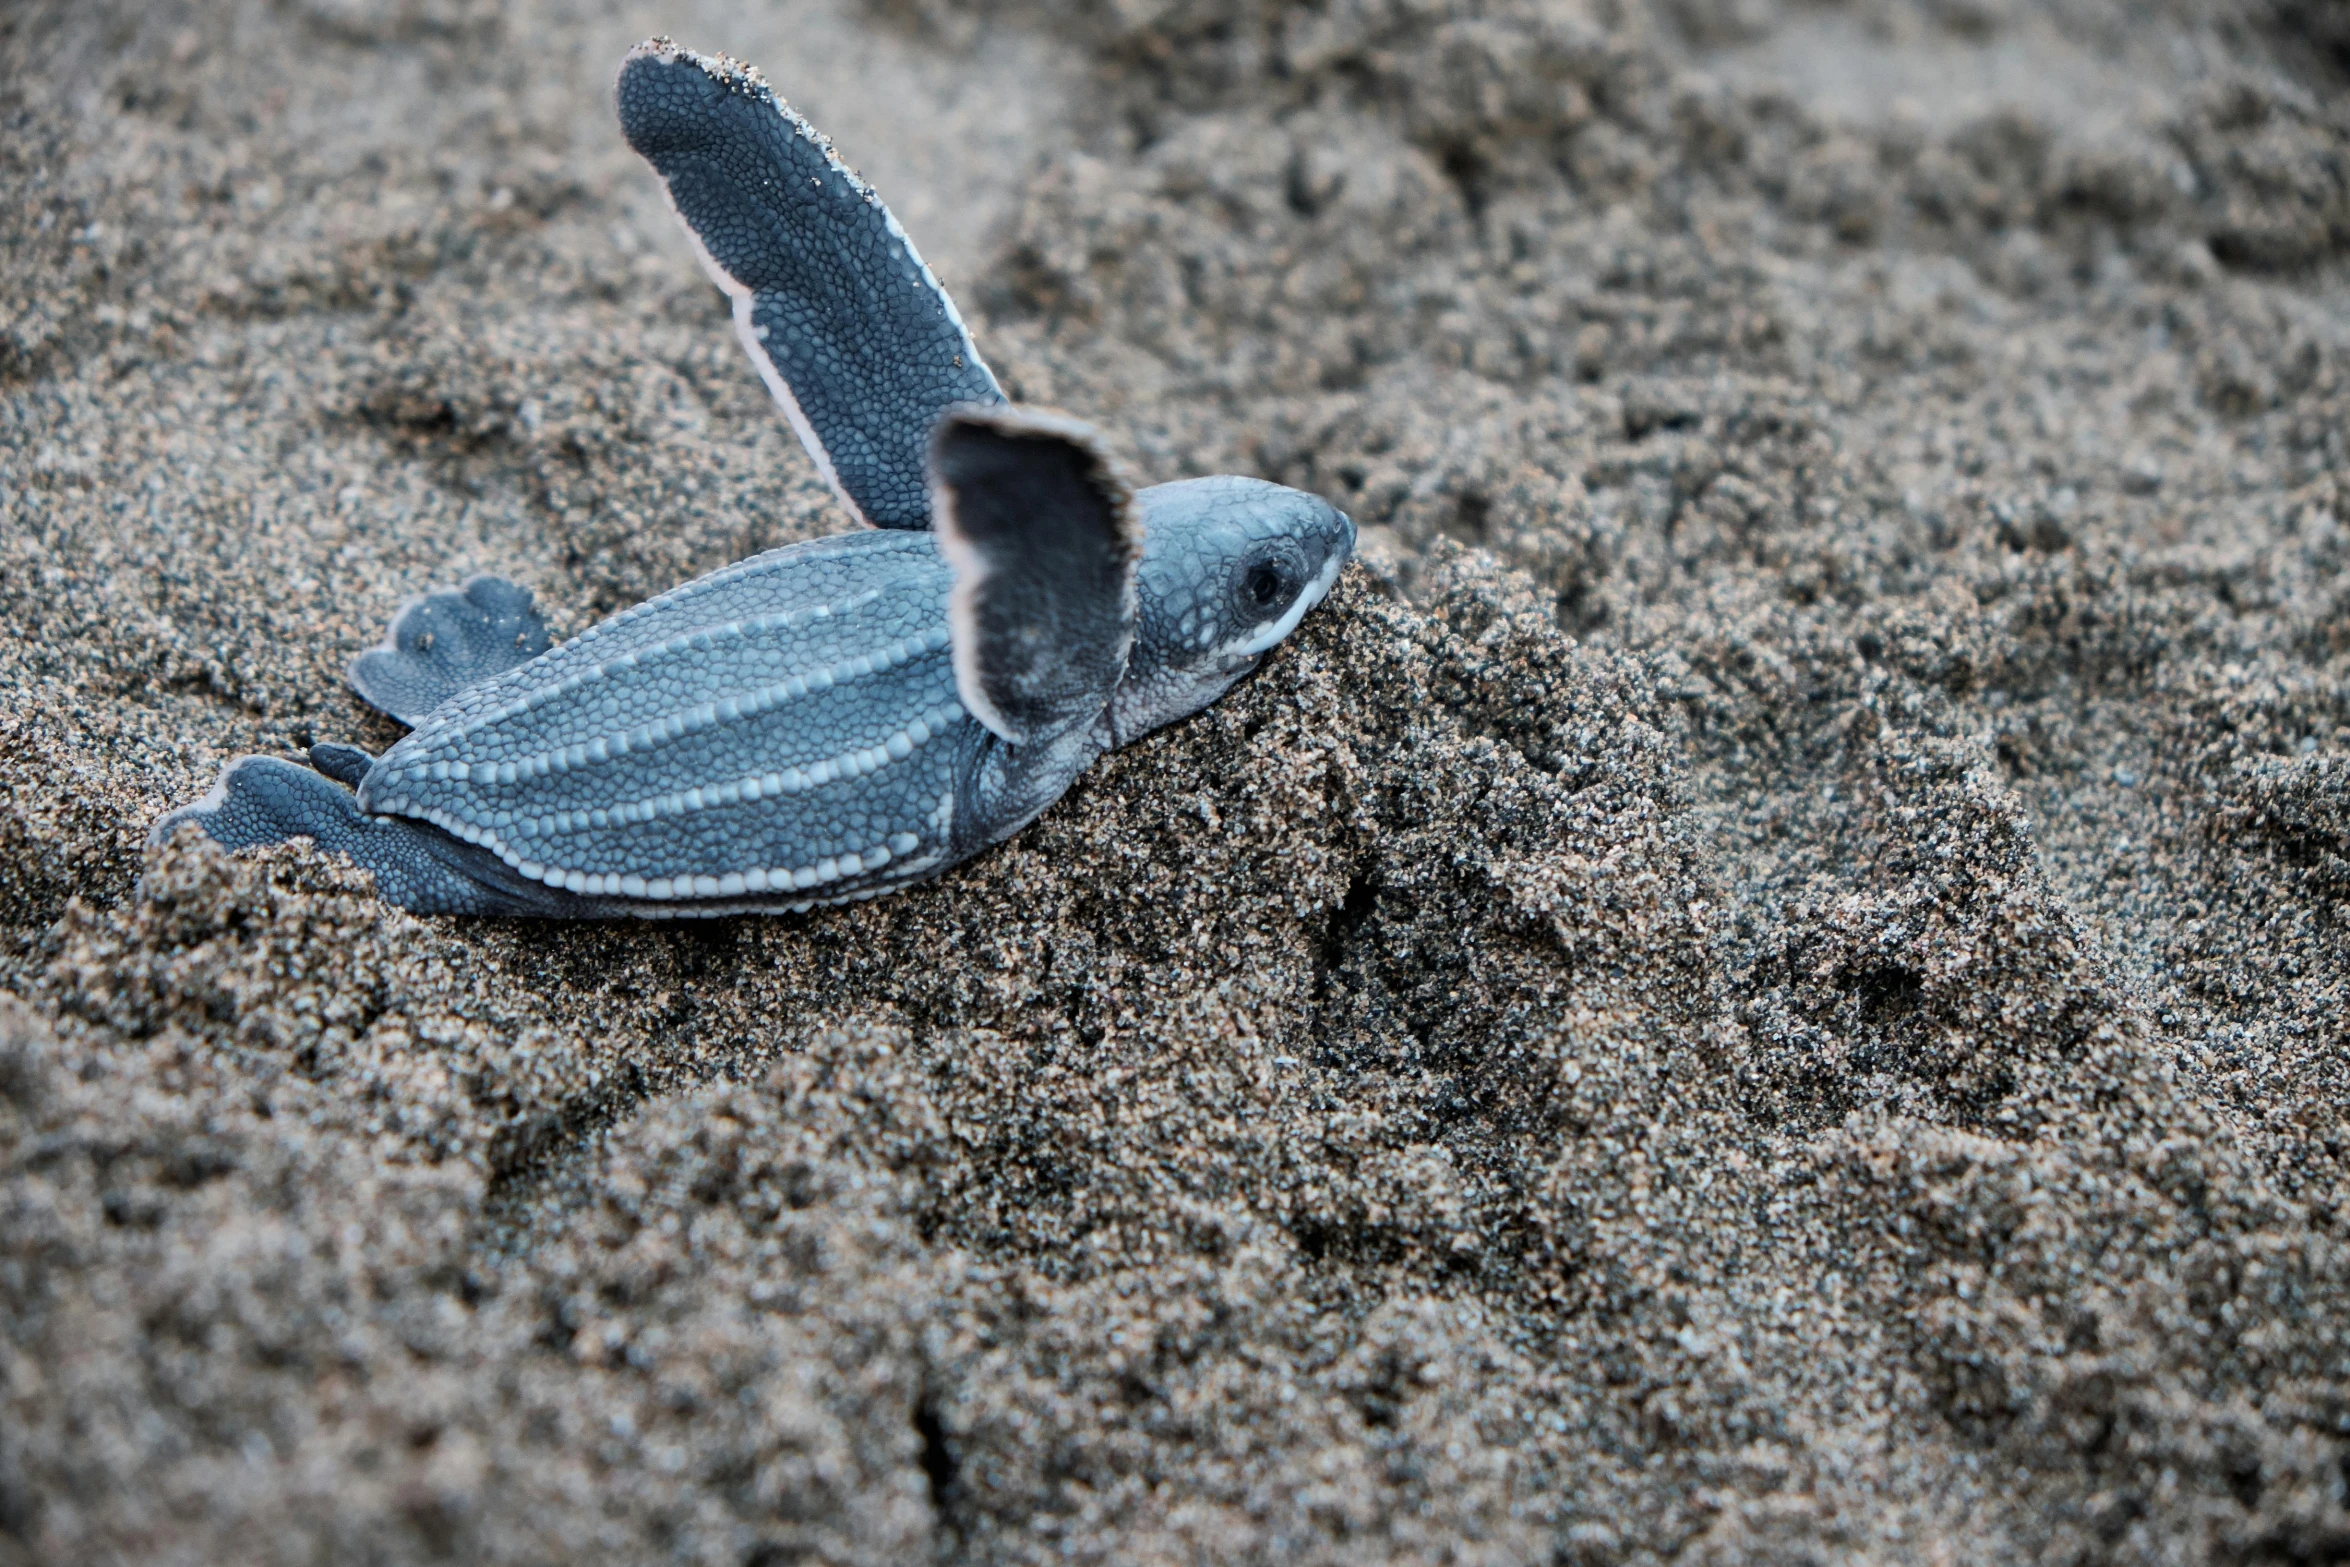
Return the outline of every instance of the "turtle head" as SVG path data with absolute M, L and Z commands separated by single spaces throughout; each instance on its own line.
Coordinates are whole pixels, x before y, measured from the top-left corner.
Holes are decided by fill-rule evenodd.
M 1259 663 L 1329 591 L 1356 545 L 1356 528 L 1347 516 L 1316 496 L 1261 480 L 1221 475 L 1161 485 L 1139 493 L 1145 539 L 1136 579 L 1138 622 L 1129 664 L 1109 709 L 1116 745 L 1208 706 Z

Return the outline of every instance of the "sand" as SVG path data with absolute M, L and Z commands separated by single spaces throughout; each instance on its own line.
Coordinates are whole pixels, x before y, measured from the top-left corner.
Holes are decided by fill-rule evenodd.
M 2350 13 L 2339 3 L 1689 0 L 1161 0 L 1064 12 L 1025 0 L 584 7 L 561 0 L 25 0 L 0 22 L 0 1292 L 0 1563 L 809 1562 L 2343 1562 L 2350 1536 Z M 609 115 L 609 73 L 652 31 L 753 59 L 893 200 L 1015 394 L 1099 418 L 1144 477 L 1250 471 L 1325 493 L 1365 525 L 1361 563 L 1261 673 L 1206 714 L 1108 758 L 1034 827 L 932 886 L 864 907 L 682 929 L 416 919 L 304 844 L 241 860 L 144 835 L 236 753 L 393 738 L 338 679 L 406 595 L 491 569 L 531 585 L 565 631 L 749 551 L 841 527 Z

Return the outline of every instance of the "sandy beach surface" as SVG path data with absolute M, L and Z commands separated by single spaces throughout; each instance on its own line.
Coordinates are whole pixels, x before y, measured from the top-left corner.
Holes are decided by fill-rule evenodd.
M 16 0 L 0 37 L 0 1563 L 559 1563 L 2337 1563 L 2350 1560 L 2350 12 L 2342 0 L 1318 0 L 791 0 Z M 1099 420 L 1145 479 L 1238 470 L 1319 491 L 1364 525 L 1360 564 L 1259 674 L 1206 714 L 1109 757 L 1017 839 L 909 895 L 795 918 L 597 927 L 410 917 L 304 843 L 241 859 L 145 834 L 237 754 L 396 738 L 340 681 L 406 596 L 492 570 L 533 587 L 564 634 L 730 559 L 845 526 L 751 372 L 608 98 L 624 50 L 652 32 L 750 59 L 878 185 L 958 298 L 1009 391 Z

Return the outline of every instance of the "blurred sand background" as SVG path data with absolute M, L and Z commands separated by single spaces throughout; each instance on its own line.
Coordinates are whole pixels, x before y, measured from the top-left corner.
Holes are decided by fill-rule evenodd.
M 575 2 L 569 0 L 15 0 L 0 21 L 0 1563 L 591 1562 L 2320 1563 L 2350 1555 L 2350 7 L 2337 0 L 1418 0 Z M 1017 840 L 912 895 L 804 917 L 654 929 L 415 919 L 300 846 L 233 863 L 194 841 L 143 854 L 146 827 L 239 752 L 392 739 L 338 678 L 408 594 L 488 569 L 522 580 L 569 630 L 729 559 L 840 527 L 609 113 L 616 61 L 650 32 L 751 59 L 878 184 L 960 300 L 1010 391 L 1100 418 L 1150 480 L 1236 469 L 1320 490 L 1367 526 L 1362 563 L 1261 674 L 1206 715 L 1110 758 Z

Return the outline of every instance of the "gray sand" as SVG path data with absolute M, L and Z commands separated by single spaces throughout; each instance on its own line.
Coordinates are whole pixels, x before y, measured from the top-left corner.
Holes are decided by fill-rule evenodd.
M 0 1562 L 713 1562 L 2343 1562 L 2350 1535 L 2350 12 L 2340 2 L 1623 0 L 1166 0 L 1061 13 L 1026 0 L 576 8 L 566 0 L 24 0 L 0 16 L 0 1031 Z M 532 585 L 565 630 L 750 551 L 840 526 L 609 118 L 608 73 L 650 31 L 751 58 L 881 186 L 964 303 L 1010 390 L 1100 417 L 1149 479 L 1237 469 L 1320 490 L 1367 525 L 1363 563 L 1262 673 L 1206 715 L 1110 758 L 1017 840 L 917 893 L 849 910 L 677 929 L 418 920 L 299 844 L 243 861 L 143 834 L 236 753 L 393 738 L 338 682 L 405 595 L 491 569 Z

